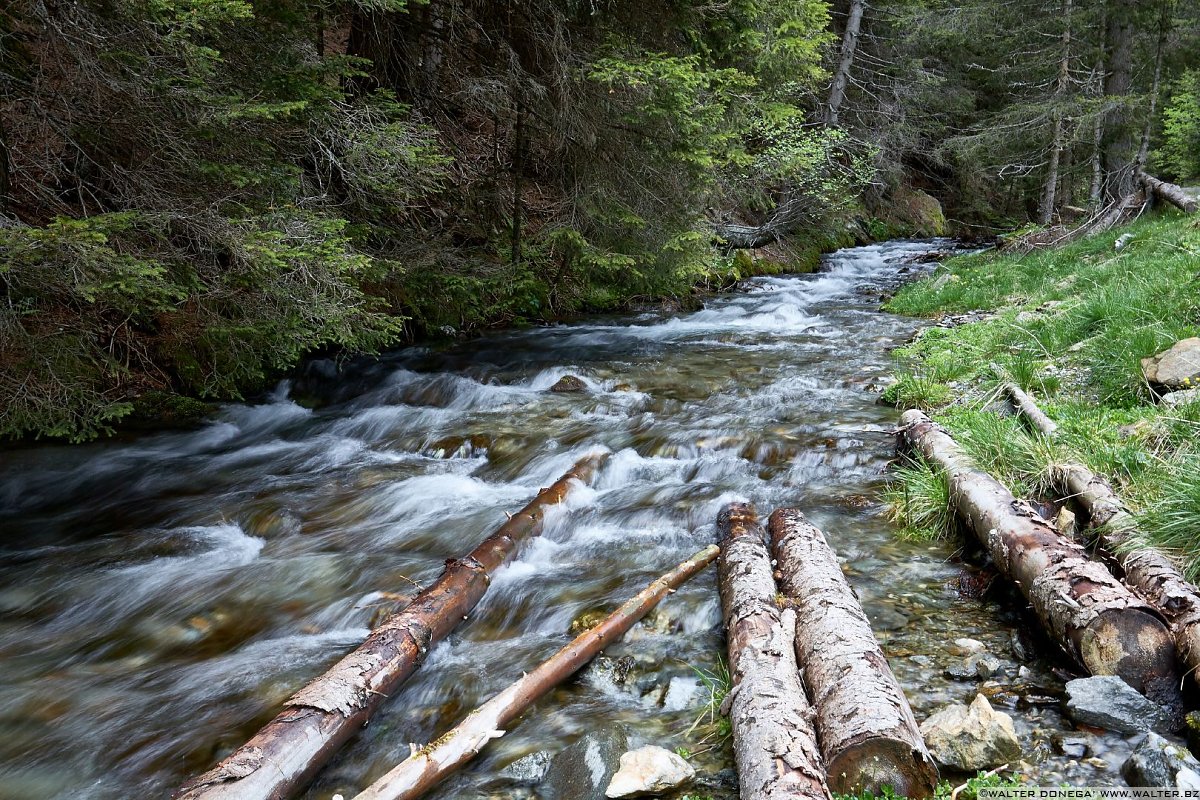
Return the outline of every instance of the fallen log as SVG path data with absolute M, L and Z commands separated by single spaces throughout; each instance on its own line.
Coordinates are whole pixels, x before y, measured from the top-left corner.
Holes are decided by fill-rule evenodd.
M 1135 179 L 1141 183 L 1153 196 L 1171 204 L 1188 214 L 1195 213 L 1198 208 L 1197 200 L 1189 195 L 1178 185 L 1161 180 L 1139 169 L 1135 174 Z
M 1087 514 L 1089 528 L 1124 572 L 1124 582 L 1161 613 L 1168 623 L 1174 638 L 1178 655 L 1195 681 L 1200 682 L 1200 589 L 1185 578 L 1173 559 L 1154 547 L 1136 544 L 1138 536 L 1136 520 L 1108 483 L 1081 464 L 1057 465 L 1051 469 L 1051 481 L 1064 496 L 1077 502 Z M 1017 403 L 1020 414 L 1032 425 L 1046 434 L 1042 421 L 1047 419 L 1035 402 L 1026 395 L 1024 402 Z
M 885 786 L 892 786 L 896 796 L 919 798 L 933 796 L 939 773 L 926 748 L 909 705 L 876 640 L 868 620 L 823 534 L 796 509 L 777 509 L 769 519 L 770 536 L 781 590 L 796 611 L 796 655 L 815 709 L 815 722 L 830 789 L 840 795 L 880 794 Z
M 504 728 L 549 691 L 580 669 L 598 653 L 622 635 L 659 603 L 661 599 L 700 571 L 717 557 L 719 547 L 710 545 L 656 580 L 597 625 L 582 633 L 548 660 L 473 711 L 464 720 L 435 742 L 413 754 L 356 796 L 354 800 L 411 800 L 418 797 L 446 776 L 476 756 L 490 740 L 504 735 Z
M 753 507 L 735 502 L 720 512 L 717 525 L 720 537 L 719 586 L 728 645 L 728 660 L 732 684 L 728 700 L 735 759 L 739 779 L 741 800 L 830 800 L 822 763 L 810 718 L 812 713 L 800 680 L 795 654 L 795 610 L 778 605 L 768 551 Z
M 546 510 L 565 498 L 573 482 L 589 482 L 606 456 L 585 457 L 463 558 L 450 561 L 437 581 L 371 633 L 363 644 L 289 699 L 284 710 L 240 748 L 206 772 L 188 781 L 172 796 L 181 800 L 284 800 L 300 792 L 328 760 L 357 730 L 365 725 L 378 706 L 418 668 L 430 650 L 461 622 L 486 592 L 493 572 L 513 554 L 521 541 L 539 534 Z
M 1058 426 L 1038 406 L 1031 396 L 1014 383 L 1008 382 L 1001 386 L 1001 391 L 1010 398 L 1018 412 L 1022 416 L 1040 433 L 1049 437 L 1056 433 Z
M 985 472 L 974 469 L 957 443 L 924 413 L 916 410 L 903 413 L 901 430 L 908 443 L 948 476 L 952 504 L 990 553 L 998 568 L 1018 584 L 1047 630 L 1076 661 L 1094 675 L 1115 674 L 1147 696 L 1175 710 L 1180 705 L 1173 639 L 1157 612 L 1122 585 L 1103 565 L 1089 559 L 1083 547 L 1064 539 L 1025 502 L 1017 500 L 1009 490 Z

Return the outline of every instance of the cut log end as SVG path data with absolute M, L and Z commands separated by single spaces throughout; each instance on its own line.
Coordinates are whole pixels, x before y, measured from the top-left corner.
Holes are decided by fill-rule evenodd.
M 878 793 L 882 787 L 891 786 L 897 797 L 926 798 L 933 795 L 939 777 L 938 772 L 927 752 L 913 748 L 911 744 L 903 741 L 876 737 L 861 742 L 842 751 L 827 763 L 828 785 L 834 794 L 859 795 L 866 791 Z
M 1175 685 L 1177 673 L 1173 637 L 1161 620 L 1140 608 L 1109 610 L 1099 616 L 1079 634 L 1078 651 L 1083 665 L 1094 675 L 1115 674 L 1143 694 L 1160 693 L 1164 685 Z M 1153 698 L 1173 706 L 1177 702 L 1174 697 Z

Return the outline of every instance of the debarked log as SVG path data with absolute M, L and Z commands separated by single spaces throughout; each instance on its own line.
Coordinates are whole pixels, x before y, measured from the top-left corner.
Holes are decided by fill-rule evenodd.
M 713 561 L 719 552 L 717 545 L 710 545 L 659 578 L 595 626 L 582 633 L 548 660 L 470 713 L 464 720 L 435 742 L 413 754 L 356 796 L 354 800 L 411 800 L 418 797 L 442 779 L 475 757 L 490 740 L 504 735 L 506 727 L 549 691 L 580 669 L 598 653 L 626 632 L 665 597 Z
M 1079 504 L 1087 514 L 1089 527 L 1122 570 L 1124 582 L 1159 611 L 1169 624 L 1180 659 L 1193 679 L 1200 682 L 1200 589 L 1186 579 L 1173 559 L 1155 548 L 1138 542 L 1137 522 L 1107 481 L 1081 464 L 1055 465 L 1050 471 L 1051 481 L 1061 494 Z M 1021 415 L 1034 427 L 1048 435 L 1054 432 L 1045 427 L 1046 416 L 1028 394 L 1020 399 L 1010 391 Z
M 842 795 L 881 794 L 884 786 L 892 786 L 896 795 L 922 799 L 934 794 L 939 773 L 924 743 L 909 704 L 874 635 L 870 623 L 823 534 L 796 509 L 776 509 L 768 523 L 780 588 L 796 612 L 796 655 L 815 709 L 815 722 L 830 789 Z
M 913 410 L 903 413 L 901 430 L 908 444 L 947 475 L 952 505 L 988 550 L 997 567 L 1017 583 L 1050 635 L 1081 665 L 1094 675 L 1116 675 L 1144 694 L 1174 709 L 1179 708 L 1178 676 L 1172 636 L 1158 613 L 1119 582 L 1102 564 L 1089 559 L 1083 547 L 1063 538 L 1025 502 L 1017 500 L 1006 487 L 984 472 L 975 469 L 957 443 L 923 412 Z
M 718 517 L 721 554 L 718 562 L 719 587 L 726 630 L 731 686 L 728 702 L 741 800 L 829 800 L 830 796 L 811 718 L 811 711 L 800 679 L 794 650 L 795 610 L 780 607 L 763 532 L 751 505 L 735 503 L 722 510 Z
M 182 800 L 285 800 L 300 792 L 339 748 L 368 721 L 376 709 L 421 665 L 429 651 L 463 620 L 485 594 L 493 572 L 515 552 L 519 543 L 539 533 L 548 508 L 564 500 L 573 483 L 590 481 L 607 456 L 595 455 L 584 458 L 463 558 L 450 561 L 437 581 L 371 633 L 363 644 L 289 699 L 284 710 L 241 747 L 208 771 L 186 782 L 173 796 Z
M 1146 187 L 1154 196 L 1175 206 L 1186 213 L 1195 213 L 1198 208 L 1197 200 L 1191 196 L 1178 185 L 1161 180 L 1139 169 L 1135 174 L 1136 179 Z

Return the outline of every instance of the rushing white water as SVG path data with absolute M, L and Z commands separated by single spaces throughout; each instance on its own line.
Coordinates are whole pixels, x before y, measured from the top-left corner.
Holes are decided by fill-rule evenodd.
M 957 546 L 898 542 L 873 497 L 891 453 L 895 411 L 874 404 L 879 381 L 893 368 L 887 350 L 911 336 L 919 323 L 877 313 L 878 294 L 895 283 L 904 259 L 947 243 L 899 242 L 840 251 L 819 274 L 761 279 L 690 314 L 652 314 L 494 335 L 446 350 L 412 349 L 335 371 L 321 362 L 259 404 L 230 405 L 200 429 L 78 447 L 39 447 L 3 453 L 0 479 L 0 798 L 156 798 L 245 739 L 290 694 L 363 638 L 374 620 L 438 576 L 445 559 L 463 554 L 586 452 L 612 453 L 594 484 L 548 515 L 544 533 L 498 572 L 482 604 L 316 782 L 309 796 L 351 795 L 408 751 L 408 743 L 426 741 L 566 642 L 571 621 L 583 611 L 612 606 L 711 540 L 716 512 L 730 500 L 753 500 L 764 515 L 777 505 L 798 504 L 824 529 L 839 552 L 920 718 L 945 701 L 967 699 L 976 687 L 942 679 L 949 640 L 971 635 L 1008 659 L 1008 637 L 1022 620 L 993 603 L 959 599 L 946 584 L 963 570 L 951 560 Z M 623 723 L 636 740 L 701 751 L 700 733 L 686 733 L 701 710 L 695 670 L 714 670 L 722 645 L 712 572 L 691 581 L 594 667 L 538 706 L 536 717 L 493 744 L 479 762 L 433 794 L 441 798 L 528 796 L 494 778 L 497 769 L 524 751 L 559 748 L 580 730 Z M 1056 711 L 1034 707 L 1014 712 L 1035 761 L 1064 724 Z M 1095 769 L 1050 756 L 1039 769 L 1047 779 L 1095 778 Z M 696 760 L 708 776 L 729 765 L 720 746 Z M 569 395 L 547 391 L 565 374 L 581 378 L 586 390 Z M 1055 683 L 1042 661 L 1023 681 Z M 1108 741 L 1099 752 L 1115 764 L 1124 745 Z M 633 665 L 632 678 L 615 680 L 614 659 Z M 703 793 L 731 797 L 720 785 Z

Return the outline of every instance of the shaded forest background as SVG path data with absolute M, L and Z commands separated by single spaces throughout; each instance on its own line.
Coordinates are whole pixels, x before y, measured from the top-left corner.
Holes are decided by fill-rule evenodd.
M 469 0 L 15 0 L 0 13 L 0 436 L 93 437 L 128 417 L 184 414 L 200 399 L 238 398 L 315 351 L 368 352 L 408 341 L 694 294 L 753 273 L 810 267 L 820 250 L 907 233 L 987 236 L 1027 224 L 1086 217 L 1127 193 L 1139 168 L 1179 182 L 1200 176 L 1200 8 L 1181 0 L 962 0 L 838 0 L 532 0 L 486 3 Z

